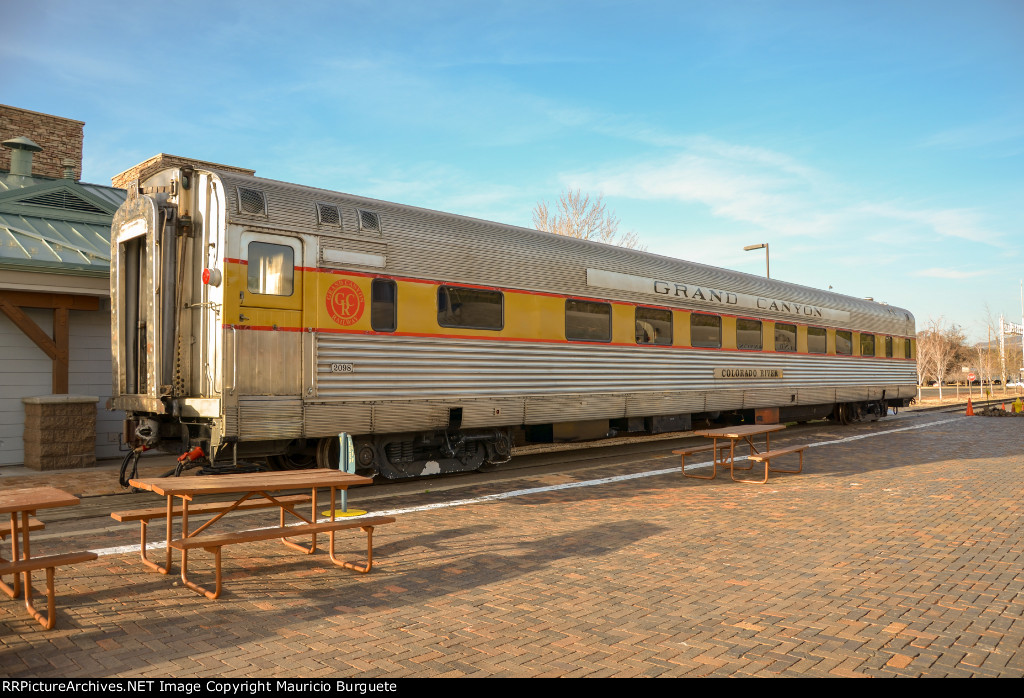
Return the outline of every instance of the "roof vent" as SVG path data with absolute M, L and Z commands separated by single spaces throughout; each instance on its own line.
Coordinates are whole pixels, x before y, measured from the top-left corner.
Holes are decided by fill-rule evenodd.
M 77 164 L 75 160 L 68 158 L 64 158 L 61 162 L 63 169 L 63 178 L 74 181 L 76 180 L 75 174 L 76 164 Z
M 266 199 L 264 193 L 260 190 L 238 187 L 238 205 L 240 213 L 245 213 L 263 215 L 267 215 L 266 204 Z
M 359 226 L 361 232 L 381 233 L 381 228 L 379 215 L 375 212 L 364 210 L 359 210 Z
M 56 190 L 21 199 L 19 203 L 90 213 L 108 214 L 108 212 L 77 196 L 70 192 L 62 190 Z
M 4 141 L 2 145 L 8 148 L 12 151 L 11 155 L 10 174 L 21 176 L 32 176 L 32 171 L 33 153 L 42 151 L 42 147 L 25 137 L 21 136 Z
M 317 203 L 318 222 L 322 225 L 340 226 L 341 222 L 339 210 L 336 205 L 321 203 Z

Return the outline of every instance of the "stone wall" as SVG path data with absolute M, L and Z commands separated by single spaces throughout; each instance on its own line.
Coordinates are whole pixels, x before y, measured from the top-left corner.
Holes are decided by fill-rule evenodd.
M 25 466 L 39 471 L 90 467 L 95 464 L 96 408 L 98 397 L 74 395 L 49 395 L 23 398 L 25 410 L 24 444 Z
M 42 152 L 34 153 L 32 175 L 58 178 L 62 178 L 64 172 L 61 160 L 70 159 L 75 162 L 75 180 L 81 179 L 83 151 L 84 122 L 22 109 L 0 104 L 0 142 L 20 136 L 27 137 L 43 148 Z M 6 148 L 0 148 L 0 170 L 9 171 L 11 151 Z

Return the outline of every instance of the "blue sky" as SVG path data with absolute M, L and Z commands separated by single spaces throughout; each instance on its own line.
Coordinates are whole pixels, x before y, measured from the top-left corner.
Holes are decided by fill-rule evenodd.
M 1024 1 L 924 2 L 731 1 L 727 2 L 219 2 L 135 3 L 0 0 L 4 19 L 0 103 L 86 121 L 83 179 L 99 183 L 160 151 L 255 169 L 262 176 L 528 226 L 533 205 L 571 186 L 602 195 L 628 230 L 636 230 L 649 251 L 753 273 L 764 273 L 763 252 L 742 252 L 744 244 L 770 243 L 772 277 L 910 308 L 922 328 L 930 317 L 960 324 L 976 339 L 986 338 L 986 313 L 1019 319 L 1024 221 Z

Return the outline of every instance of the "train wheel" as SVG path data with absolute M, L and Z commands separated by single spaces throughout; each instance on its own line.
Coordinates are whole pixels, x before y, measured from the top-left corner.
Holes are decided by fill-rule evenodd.
M 275 456 L 270 456 L 266 459 L 273 470 L 296 470 L 313 468 L 317 467 L 317 457 L 315 448 L 308 448 L 306 440 L 294 440 L 288 444 L 288 448 L 284 454 Z
M 316 463 L 316 467 L 323 469 L 337 469 L 340 456 L 340 445 L 337 438 L 324 438 L 319 440 L 317 446 L 315 459 Z
M 372 441 L 363 438 L 359 439 L 354 439 L 354 444 L 356 464 L 356 472 L 361 475 L 372 476 L 378 473 L 379 469 L 376 463 L 377 455 Z
M 508 432 L 501 431 L 496 434 L 493 440 L 486 442 L 486 458 L 484 463 L 480 468 L 481 471 L 491 470 L 495 469 L 499 465 L 508 462 L 511 458 L 512 442 Z

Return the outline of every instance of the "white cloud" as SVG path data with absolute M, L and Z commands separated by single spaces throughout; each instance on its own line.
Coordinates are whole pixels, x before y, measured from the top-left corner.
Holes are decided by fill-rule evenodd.
M 606 164 L 589 171 L 562 174 L 563 185 L 615 197 L 682 202 L 703 205 L 717 218 L 750 226 L 773 236 L 793 237 L 802 236 L 825 239 L 842 236 L 854 239 L 883 238 L 892 246 L 914 239 L 955 238 L 1006 249 L 1002 236 L 985 224 L 983 214 L 971 209 L 936 208 L 896 202 L 865 201 L 830 175 L 785 154 L 767 149 L 728 143 L 701 135 L 684 139 L 687 144 L 669 155 Z

